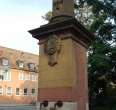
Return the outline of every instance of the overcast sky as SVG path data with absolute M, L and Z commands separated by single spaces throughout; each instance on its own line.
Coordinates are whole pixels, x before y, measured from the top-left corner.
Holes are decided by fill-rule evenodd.
M 38 27 L 41 25 L 46 23 L 45 20 L 43 20 L 41 16 L 45 14 L 48 11 L 52 9 L 52 0 L 0 0 L 0 46 L 3 46 L 15 49 L 22 50 L 28 52 L 35 53 L 37 54 L 39 49 L 38 48 L 38 44 L 37 46 L 38 41 L 31 36 L 27 31 Z

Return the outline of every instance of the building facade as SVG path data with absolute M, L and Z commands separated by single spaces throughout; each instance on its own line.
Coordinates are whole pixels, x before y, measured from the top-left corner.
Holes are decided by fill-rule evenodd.
M 38 78 L 38 55 L 36 55 L 29 53 L 24 52 L 16 50 L 3 47 L 0 47 L 0 104 L 33 104 L 35 103 L 37 99 L 38 89 L 37 90 L 38 86 L 37 84 Z

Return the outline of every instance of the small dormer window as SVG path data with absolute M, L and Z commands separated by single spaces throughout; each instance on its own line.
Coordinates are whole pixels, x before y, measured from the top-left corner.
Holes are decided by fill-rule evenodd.
M 24 62 L 22 61 L 17 61 L 17 66 L 20 68 L 24 68 Z
M 9 62 L 8 59 L 4 58 L 2 58 L 2 65 L 4 66 L 8 66 Z
M 29 63 L 28 66 L 30 71 L 34 71 L 35 69 L 35 64 L 33 63 Z

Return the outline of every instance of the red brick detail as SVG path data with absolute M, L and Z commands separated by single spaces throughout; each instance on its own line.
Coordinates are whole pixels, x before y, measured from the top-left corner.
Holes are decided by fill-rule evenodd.
M 48 100 L 49 101 L 54 101 L 52 102 L 60 100 L 64 102 L 77 102 L 78 106 L 77 105 L 78 109 L 76 110 L 86 110 L 86 103 L 88 103 L 88 88 L 87 67 L 86 50 L 85 48 L 80 45 L 76 43 L 74 45 L 75 50 L 75 54 L 74 57 L 75 55 L 76 67 L 76 81 L 75 85 L 72 85 L 72 87 L 67 87 L 51 88 L 44 88 L 39 90 L 38 101 Z
M 65 101 L 73 101 L 73 99 L 72 94 L 73 96 L 72 88 L 64 87 L 65 88 L 60 87 L 62 88 L 58 87 L 60 88 L 47 88 L 39 89 L 38 94 L 38 101 L 48 100 L 49 101 L 56 101 L 60 100 Z
M 76 65 L 77 73 L 77 85 L 75 87 L 75 91 L 77 91 L 76 93 L 78 94 L 77 98 L 78 106 L 78 110 L 86 110 L 86 103 L 88 103 L 88 84 L 87 69 L 87 62 L 86 53 L 86 49 L 77 43 L 76 42 L 74 46 L 76 47 L 75 50 L 75 54 L 76 58 L 75 59 L 76 63 L 77 67 Z

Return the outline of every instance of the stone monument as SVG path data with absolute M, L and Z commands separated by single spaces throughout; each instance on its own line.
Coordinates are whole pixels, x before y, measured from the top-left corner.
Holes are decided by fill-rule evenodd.
M 38 96 L 38 102 L 40 102 L 40 109 L 55 110 L 88 110 L 88 90 L 87 59 L 87 49 L 89 45 L 93 39 L 94 38 L 92 34 L 85 29 L 74 17 L 74 1 L 72 0 L 53 0 L 53 16 L 49 23 L 38 28 L 28 31 L 31 33 L 33 37 L 39 40 L 39 67 Z

